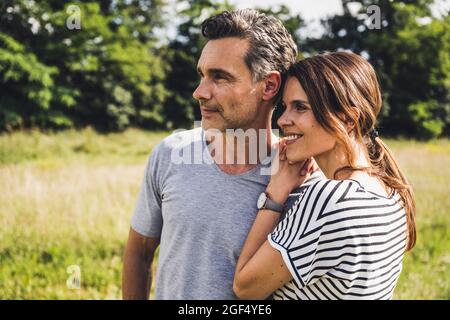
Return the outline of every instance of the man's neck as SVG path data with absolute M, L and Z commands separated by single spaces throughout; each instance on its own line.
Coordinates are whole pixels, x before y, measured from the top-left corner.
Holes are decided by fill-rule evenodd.
M 209 145 L 211 155 L 215 162 L 222 171 L 228 174 L 239 174 L 244 173 L 254 168 L 267 158 L 271 156 L 271 152 L 273 144 L 278 143 L 278 138 L 272 132 L 270 123 L 263 128 L 254 128 L 233 130 L 224 132 L 220 135 L 215 135 Z

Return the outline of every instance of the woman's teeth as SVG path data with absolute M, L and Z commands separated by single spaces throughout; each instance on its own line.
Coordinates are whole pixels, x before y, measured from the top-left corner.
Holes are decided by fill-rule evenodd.
M 300 135 L 294 134 L 295 135 L 290 135 L 285 137 L 286 140 L 290 141 L 295 140 L 302 137 L 304 135 Z

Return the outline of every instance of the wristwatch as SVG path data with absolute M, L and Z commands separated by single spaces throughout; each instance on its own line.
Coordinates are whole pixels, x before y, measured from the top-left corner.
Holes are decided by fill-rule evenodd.
M 259 197 L 257 201 L 257 208 L 258 210 L 265 209 L 271 210 L 276 212 L 283 213 L 284 209 L 284 205 L 271 200 L 265 192 L 262 192 Z

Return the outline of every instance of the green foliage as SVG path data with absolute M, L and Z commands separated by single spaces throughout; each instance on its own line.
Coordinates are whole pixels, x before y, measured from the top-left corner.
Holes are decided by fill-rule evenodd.
M 214 0 L 181 0 L 176 2 L 187 5 L 177 15 L 177 36 L 166 44 L 157 38 L 157 30 L 169 26 L 164 12 L 170 10 L 167 0 L 137 0 L 73 1 L 69 3 L 53 0 L 37 1 L 17 0 L 5 0 L 0 5 L 0 130 L 38 127 L 45 129 L 58 129 L 91 126 L 104 131 L 119 131 L 131 126 L 138 126 L 149 129 L 191 127 L 193 120 L 200 118 L 198 107 L 192 95 L 199 81 L 195 67 L 205 42 L 200 33 L 200 24 L 206 17 L 234 8 L 230 3 Z M 284 5 L 259 9 L 280 19 L 292 35 L 300 50 L 299 57 L 326 50 L 348 49 L 367 56 L 379 75 L 382 88 L 384 105 L 380 119 L 381 130 L 387 134 L 413 135 L 420 138 L 450 136 L 450 16 L 432 17 L 430 7 L 432 0 L 363 0 L 357 1 L 343 0 L 344 13 L 323 20 L 326 33 L 318 39 L 302 38 L 299 31 L 304 25 L 303 17 L 294 14 Z M 370 29 L 367 8 L 374 4 L 380 7 L 381 29 Z M 68 9 L 72 4 L 79 8 L 81 29 L 69 29 L 66 23 L 77 15 Z M 355 15 L 349 6 L 360 4 L 359 10 Z M 273 125 L 280 112 L 275 111 Z
M 408 113 L 411 118 L 411 122 L 416 124 L 415 130 L 416 136 L 422 137 L 426 139 L 435 137 L 440 136 L 443 132 L 445 124 L 441 119 L 438 114 L 439 110 L 439 104 L 435 101 L 429 101 L 425 102 L 417 102 L 408 106 Z
M 4 116 L 0 128 L 6 129 L 21 124 L 25 127 L 58 128 L 76 126 L 94 125 L 99 130 L 122 130 L 131 125 L 145 126 L 149 128 L 163 128 L 165 120 L 160 114 L 168 92 L 162 85 L 167 67 L 163 64 L 153 31 L 163 23 L 161 11 L 165 3 L 161 1 L 149 1 L 77 1 L 65 4 L 55 1 L 43 1 L 38 3 L 26 1 L 7 1 L 0 5 L 0 17 L 4 41 L 8 46 L 0 52 L 1 60 L 9 63 L 0 70 L 0 77 L 3 82 L 2 89 L 13 87 L 17 90 L 4 90 L 0 104 Z M 80 29 L 70 29 L 67 25 L 68 19 L 77 18 L 76 14 L 68 9 L 72 5 L 79 7 Z M 33 109 L 20 112 L 30 102 L 46 112 L 39 112 Z M 34 21 L 34 27 L 28 23 Z
M 41 118 L 49 114 L 49 109 L 53 94 L 52 90 L 54 86 L 53 78 L 57 69 L 45 65 L 39 62 L 36 56 L 32 53 L 27 51 L 22 45 L 6 34 L 0 33 L 0 81 L 4 92 L 0 97 L 0 128 L 4 128 L 10 130 L 26 125 L 42 125 Z

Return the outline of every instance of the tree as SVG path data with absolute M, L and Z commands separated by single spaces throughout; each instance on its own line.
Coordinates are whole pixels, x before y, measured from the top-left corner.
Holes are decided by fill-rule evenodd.
M 0 127 L 10 131 L 15 128 L 20 127 L 27 126 L 23 115 L 31 115 L 30 120 L 37 122 L 47 113 L 51 118 L 56 116 L 52 114 L 48 114 L 48 112 L 53 95 L 54 83 L 52 77 L 56 73 L 56 69 L 40 63 L 34 54 L 26 51 L 23 45 L 22 45 L 6 34 L 0 33 L 0 71 L 2 83 L 2 93 L 0 96 Z M 50 121 L 59 121 L 55 117 Z
M 75 1 L 69 4 L 51 0 L 36 2 L 20 0 L 6 0 L 0 6 L 0 20 L 2 39 L 8 39 L 9 47 L 3 40 L 2 53 L 3 59 L 13 59 L 6 54 L 13 53 L 11 43 L 21 44 L 20 54 L 34 56 L 36 60 L 28 60 L 41 68 L 35 71 L 46 75 L 45 82 L 39 87 L 26 76 L 10 78 L 11 69 L 0 69 L 0 77 L 3 88 L 1 104 L 2 114 L 9 114 L 3 117 L 2 128 L 15 127 L 21 124 L 27 127 L 57 128 L 92 125 L 101 130 L 121 130 L 132 124 L 151 128 L 164 127 L 164 119 L 161 114 L 164 101 L 168 93 L 162 84 L 167 66 L 163 64 L 160 52 L 156 45 L 155 28 L 163 26 L 162 11 L 165 4 L 162 0 L 132 0 Z M 45 108 L 41 106 L 38 113 L 34 112 L 39 101 L 30 100 L 36 95 L 27 98 L 27 87 L 33 87 L 40 92 L 37 96 L 45 95 L 47 100 Z M 80 28 L 70 28 L 67 21 L 78 18 Z M 12 86 L 22 91 L 5 91 Z

